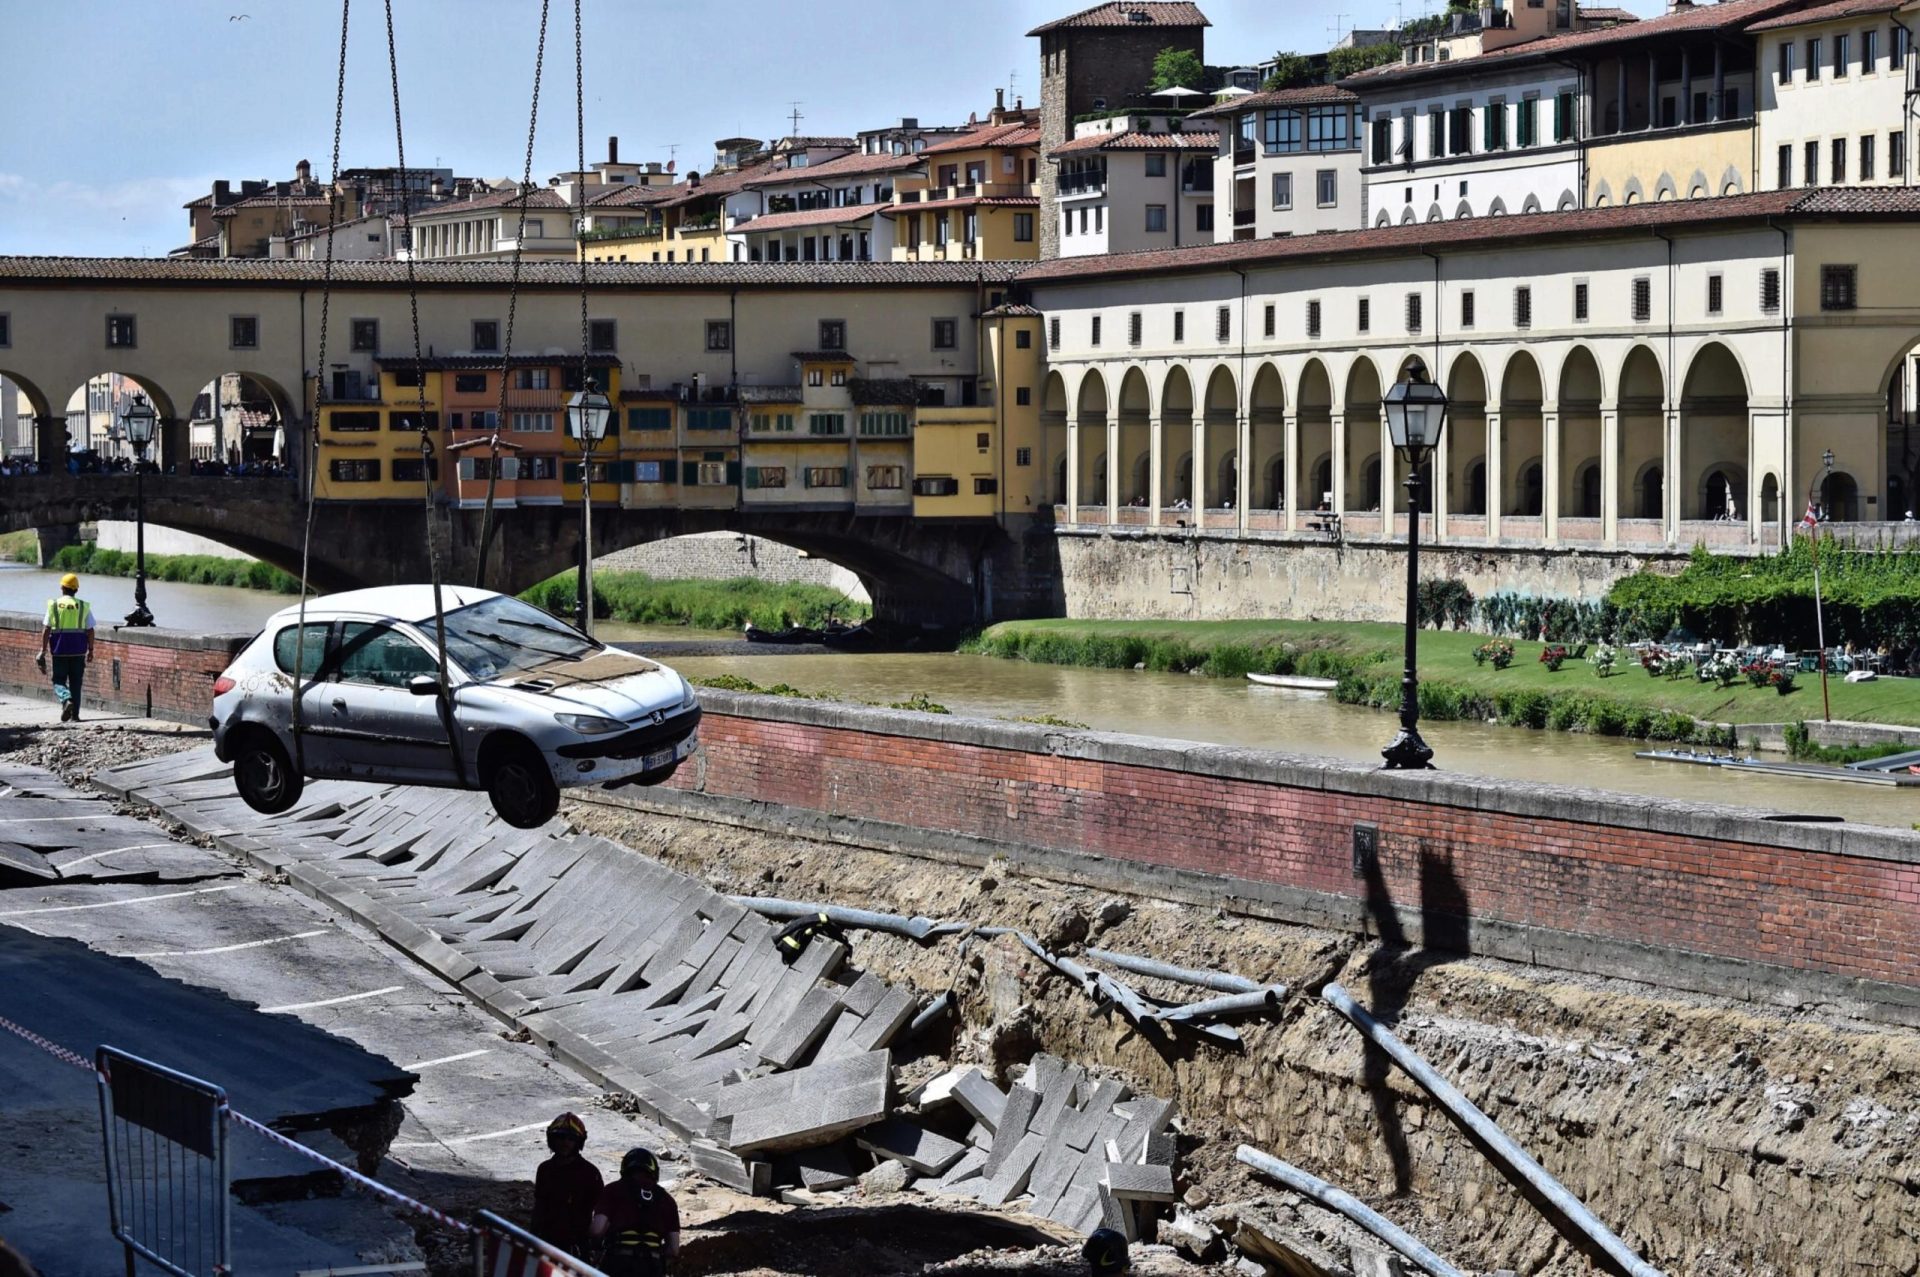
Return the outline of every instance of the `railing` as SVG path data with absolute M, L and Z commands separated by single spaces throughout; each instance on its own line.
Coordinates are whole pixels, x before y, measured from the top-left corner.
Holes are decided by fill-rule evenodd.
M 1058 191 L 1063 195 L 1083 194 L 1104 192 L 1107 186 L 1107 177 L 1104 171 L 1063 174 L 1059 179 Z
M 1235 146 L 1233 153 L 1233 162 L 1236 167 L 1248 166 L 1254 164 L 1256 155 L 1255 147 L 1250 144 L 1245 146 Z
M 1211 165 L 1200 171 L 1190 171 L 1182 177 L 1182 193 L 1210 193 L 1214 191 L 1215 185 Z
M 634 226 L 618 226 L 595 227 L 581 233 L 579 237 L 583 242 L 591 242 L 618 239 L 652 239 L 662 237 L 665 228 L 656 225 Z

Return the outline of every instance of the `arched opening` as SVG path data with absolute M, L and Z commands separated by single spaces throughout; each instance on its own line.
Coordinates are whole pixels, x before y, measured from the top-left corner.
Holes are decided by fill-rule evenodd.
M 1483 369 L 1474 354 L 1463 353 L 1455 357 L 1446 374 L 1445 389 L 1450 403 L 1446 441 L 1449 463 L 1446 479 L 1448 510 L 1477 521 L 1489 513 L 1498 481 L 1487 469 L 1490 452 L 1486 413 L 1487 385 Z M 1485 536 L 1489 530 L 1484 522 L 1469 522 L 1456 527 L 1450 523 L 1450 532 L 1458 535 Z
M 1167 373 L 1162 389 L 1160 445 L 1162 449 L 1161 484 L 1158 502 L 1163 510 L 1190 510 L 1194 495 L 1191 477 L 1191 461 L 1194 403 L 1192 383 L 1184 367 L 1176 366 Z M 1168 464 L 1168 457 L 1187 458 L 1184 473 L 1180 465 Z
M 1680 402 L 1681 463 L 1687 478 L 1682 519 L 1716 520 L 1745 518 L 1752 500 L 1746 490 L 1746 460 L 1750 454 L 1747 382 L 1730 349 L 1718 342 L 1709 342 L 1696 353 L 1686 372 Z M 1725 489 L 1729 480 L 1737 486 L 1730 499 Z
M 1760 491 L 1760 517 L 1763 522 L 1770 525 L 1777 524 L 1780 518 L 1779 484 L 1776 476 L 1769 472 L 1763 479 Z
M 1373 361 L 1364 355 L 1353 360 L 1346 377 L 1344 430 L 1345 514 L 1377 512 L 1386 515 L 1380 476 L 1383 432 L 1381 377 Z
M 1148 498 L 1151 443 L 1150 393 L 1145 373 L 1139 367 L 1130 367 L 1122 378 L 1118 404 L 1118 451 L 1115 477 L 1122 482 L 1116 496 L 1121 505 L 1145 507 Z
M 1040 412 L 1044 461 L 1048 473 L 1054 476 L 1050 498 L 1053 505 L 1065 507 L 1068 497 L 1067 470 L 1067 395 L 1064 377 L 1056 370 L 1049 372 L 1043 385 Z
M 1467 463 L 1461 514 L 1479 516 L 1486 514 L 1487 490 L 1486 464 L 1483 458 L 1475 457 Z
M 1213 491 L 1221 494 L 1216 498 L 1219 508 L 1236 509 L 1238 486 L 1239 462 L 1237 450 L 1228 452 L 1218 460 Z
M 146 463 L 150 471 L 158 471 L 180 459 L 167 456 L 165 450 L 170 439 L 178 439 L 176 411 L 170 398 L 157 385 L 132 375 L 110 370 L 93 375 L 69 394 L 63 407 L 66 425 L 66 467 L 74 472 L 131 471 L 135 453 L 125 436 L 123 415 L 136 396 L 143 396 L 156 415 L 154 443 L 146 450 Z
M 1255 373 L 1249 393 L 1249 457 L 1253 468 L 1249 477 L 1255 482 L 1248 495 L 1249 505 L 1254 509 L 1275 510 L 1284 509 L 1285 394 L 1280 372 L 1272 362 L 1265 362 Z
M 293 406 L 283 390 L 268 379 L 247 372 L 224 372 L 200 388 L 193 405 L 188 426 L 191 458 L 196 473 L 255 473 L 278 470 L 288 458 L 287 428 L 293 417 Z
M 1593 524 L 1560 525 L 1556 530 L 1561 537 L 1592 540 L 1602 539 L 1603 498 L 1606 471 L 1602 459 L 1602 436 L 1600 406 L 1603 391 L 1598 362 L 1588 348 L 1576 345 L 1562 363 L 1558 380 L 1561 481 L 1571 483 L 1559 493 L 1561 519 L 1594 520 Z
M 1301 510 L 1335 509 L 1334 497 L 1330 495 L 1335 489 L 1332 459 L 1334 443 L 1331 421 L 1332 394 L 1330 377 L 1323 362 L 1315 357 L 1303 366 L 1297 386 L 1297 445 L 1303 458 L 1317 458 L 1304 490 L 1295 497 Z
M 1859 485 L 1852 475 L 1837 470 L 1824 477 L 1820 488 L 1823 519 L 1834 522 L 1854 522 L 1860 519 Z
M 1622 486 L 1617 498 L 1621 517 L 1637 520 L 1665 520 L 1664 482 L 1665 458 L 1665 378 L 1655 353 L 1643 344 L 1630 350 L 1622 365 L 1618 398 L 1620 455 L 1615 467 Z M 1624 540 L 1661 540 L 1660 534 L 1651 528 L 1622 530 Z M 1648 501 L 1648 478 L 1654 485 L 1654 500 Z
M 35 385 L 4 368 L 0 368 L 0 462 L 10 471 L 29 468 L 37 462 L 40 442 L 39 420 L 50 416 L 48 401 Z
M 1238 394 L 1233 375 L 1224 364 L 1215 368 L 1207 380 L 1203 420 L 1202 444 L 1206 461 L 1203 475 L 1208 485 L 1204 495 L 1205 508 L 1217 510 L 1228 508 L 1236 497 L 1237 488 L 1232 478 L 1237 472 L 1230 463 L 1237 444 Z
M 1545 453 L 1543 413 L 1544 384 L 1538 363 L 1531 354 L 1522 349 L 1511 356 L 1504 367 L 1501 383 L 1502 475 L 1503 513 L 1521 520 L 1542 520 L 1544 513 L 1544 474 L 1541 460 Z M 1544 536 L 1544 524 L 1519 524 L 1502 530 L 1503 535 Z M 1528 466 L 1535 472 L 1529 483 Z
M 1104 380 L 1098 369 L 1090 369 L 1082 375 L 1078 388 L 1076 418 L 1077 447 L 1079 456 L 1077 481 L 1078 489 L 1073 518 L 1084 519 L 1107 503 L 1107 437 L 1108 392 Z

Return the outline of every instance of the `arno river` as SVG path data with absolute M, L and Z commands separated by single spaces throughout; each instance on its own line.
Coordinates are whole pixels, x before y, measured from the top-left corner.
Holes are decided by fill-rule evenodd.
M 764 648 L 750 654 L 665 658 L 691 678 L 733 673 L 765 686 L 781 682 L 850 699 L 887 702 L 922 693 L 960 714 L 997 719 L 1049 714 L 1101 730 L 1374 762 L 1396 726 L 1393 715 L 1335 704 L 1324 698 L 1193 676 L 1053 667 L 950 654 L 793 655 Z M 1920 818 L 1920 790 L 1800 780 L 1635 759 L 1636 742 L 1463 723 L 1422 724 L 1440 766 L 1461 773 L 1588 786 L 1676 799 L 1752 806 L 1773 813 L 1819 814 L 1907 828 Z M 293 599 L 263 592 L 156 582 L 149 585 L 149 603 L 161 625 L 203 633 L 250 632 Z M 0 611 L 38 613 L 55 589 L 55 574 L 0 563 Z M 131 579 L 87 577 L 82 588 L 103 628 L 132 608 Z M 624 644 L 738 636 L 603 623 L 599 637 Z

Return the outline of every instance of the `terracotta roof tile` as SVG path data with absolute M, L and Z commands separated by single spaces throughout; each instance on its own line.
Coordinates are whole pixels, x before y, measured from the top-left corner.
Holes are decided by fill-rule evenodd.
M 1115 255 L 1058 259 L 1024 267 L 1017 276 L 1022 283 L 1176 272 L 1378 253 L 1387 254 L 1465 246 L 1495 246 L 1507 241 L 1573 238 L 1651 230 L 1656 227 L 1751 222 L 1771 217 L 1809 218 L 1836 217 L 1888 218 L 1920 222 L 1920 188 L 1805 188 L 1690 201 L 1647 203 L 1598 209 L 1462 219 L 1373 229 L 1211 244 Z
M 1393 63 L 1362 71 L 1340 82 L 1361 92 L 1381 85 L 1434 78 L 1468 77 L 1484 71 L 1535 60 L 1577 55 L 1622 43 L 1655 40 L 1670 36 L 1744 29 L 1749 24 L 1804 4 L 1806 0 L 1723 0 L 1713 4 L 1698 4 L 1651 19 L 1541 38 L 1469 58 L 1412 65 Z
M 330 202 L 325 192 L 280 194 L 262 193 L 242 199 L 221 207 L 212 214 L 216 218 L 230 217 L 245 209 L 268 207 L 301 207 L 324 206 Z
M 917 155 L 893 155 L 889 153 L 876 155 L 856 154 L 838 157 L 818 164 L 789 168 L 755 177 L 742 184 L 750 187 L 892 172 L 918 167 L 920 161 Z
M 988 261 L 858 262 L 815 262 L 779 263 L 588 263 L 589 286 L 598 289 L 693 289 L 723 287 L 969 287 L 978 283 L 1003 284 L 1012 278 L 1020 263 Z M 324 278 L 324 261 L 252 258 L 205 259 L 0 256 L 0 280 L 41 283 L 182 284 L 215 287 L 255 284 L 280 287 L 320 284 Z M 412 266 L 419 283 L 430 288 L 504 288 L 510 280 L 511 264 L 504 261 L 421 261 Z M 385 260 L 335 261 L 332 274 L 337 288 L 405 289 L 408 263 Z M 519 287 L 534 290 L 578 290 L 579 265 L 571 262 L 522 262 Z
M 1215 150 L 1218 144 L 1218 132 L 1151 133 L 1128 131 L 1117 133 L 1099 133 L 1082 136 L 1053 147 L 1048 153 L 1052 155 L 1087 153 L 1101 151 Z
M 1357 103 L 1358 99 L 1352 92 L 1337 85 L 1317 84 L 1256 93 L 1236 98 L 1190 113 L 1188 119 L 1204 119 L 1231 116 L 1247 111 L 1277 108 L 1340 103 Z
M 784 171 L 783 161 L 768 158 L 732 171 L 704 176 L 696 183 L 682 181 L 666 189 L 669 193 L 659 202 L 661 207 L 677 207 L 709 197 L 729 195 L 745 188 L 748 182 L 764 176 L 777 169 Z
M 988 126 L 962 136 L 927 146 L 919 154 L 923 156 L 994 147 L 1030 147 L 1039 145 L 1040 132 L 1037 126 L 1021 123 Z
M 1838 0 L 1834 3 L 1820 4 L 1802 11 L 1778 16 L 1754 23 L 1746 28 L 1749 32 L 1761 32 L 1803 26 L 1855 17 L 1889 13 L 1903 8 L 1908 0 Z
M 860 205 L 854 206 L 763 214 L 746 221 L 736 223 L 730 231 L 746 234 L 825 226 L 852 225 L 869 219 L 886 205 Z
M 521 194 L 517 191 L 497 191 L 459 201 L 451 201 L 418 210 L 413 215 L 418 219 L 461 216 L 469 213 L 516 205 Z M 539 187 L 528 192 L 527 205 L 528 210 L 565 210 L 572 207 L 551 188 Z
M 1626 9 L 1615 7 L 1591 6 L 1578 6 L 1576 15 L 1580 21 L 1631 23 L 1640 21 L 1639 16 Z
M 645 206 L 660 203 L 669 199 L 678 188 L 678 184 L 648 186 L 618 183 L 589 200 L 590 207 L 598 208 Z
M 1038 207 L 1039 201 L 1038 196 L 1001 196 L 989 197 L 956 198 L 912 203 L 900 203 L 883 206 L 881 210 L 885 215 L 895 217 L 918 212 L 980 206 L 989 207 Z
M 1159 27 L 1208 27 L 1212 25 L 1197 4 L 1162 0 L 1109 0 L 1109 1 L 1036 27 L 1026 34 L 1033 36 L 1060 29 L 1076 28 L 1154 26 Z
M 1008 302 L 983 312 L 981 318 L 1023 317 L 1038 318 L 1044 314 L 1039 308 L 1027 303 Z

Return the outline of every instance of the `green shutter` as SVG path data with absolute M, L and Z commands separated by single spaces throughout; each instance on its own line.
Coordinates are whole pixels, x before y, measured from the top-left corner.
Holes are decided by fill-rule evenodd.
M 1482 110 L 1482 124 L 1483 128 L 1482 151 L 1491 151 L 1495 149 L 1496 142 L 1495 135 L 1495 113 L 1498 108 L 1490 102 Z
M 757 489 L 760 485 L 760 467 L 746 467 L 744 471 L 744 487 L 748 489 Z

